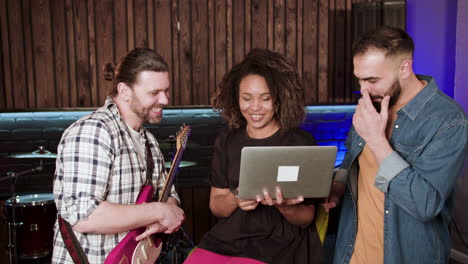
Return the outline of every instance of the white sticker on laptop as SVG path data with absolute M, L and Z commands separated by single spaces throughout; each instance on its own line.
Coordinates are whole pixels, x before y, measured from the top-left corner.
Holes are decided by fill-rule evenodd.
M 277 182 L 296 182 L 298 178 L 299 170 L 299 166 L 278 166 L 278 169 Z

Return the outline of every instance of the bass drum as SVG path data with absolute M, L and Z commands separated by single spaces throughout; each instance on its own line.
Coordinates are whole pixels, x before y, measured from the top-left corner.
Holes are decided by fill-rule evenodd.
M 6 201 L 6 212 L 8 224 L 11 226 L 15 221 L 18 225 L 17 232 L 17 249 L 18 257 L 22 259 L 36 259 L 50 256 L 53 249 L 53 236 L 54 232 L 53 228 L 57 212 L 53 198 L 53 194 L 49 193 L 45 193 L 43 194 L 34 194 L 17 196 L 15 208 L 16 208 L 16 222 L 12 216 L 12 208 L 13 206 L 10 199 Z

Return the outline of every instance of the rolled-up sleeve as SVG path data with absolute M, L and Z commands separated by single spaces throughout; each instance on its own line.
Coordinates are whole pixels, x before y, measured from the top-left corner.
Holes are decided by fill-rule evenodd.
M 113 150 L 109 134 L 107 130 L 94 120 L 87 120 L 87 121 L 79 123 L 67 131 L 62 139 L 58 149 L 58 157 L 56 175 L 54 186 L 54 191 L 59 197 L 56 201 L 59 214 L 72 225 L 76 224 L 79 220 L 85 220 L 97 207 L 104 199 L 108 186 L 109 178 L 111 174 L 113 155 Z
M 383 160 L 378 170 L 375 180 L 375 187 L 379 189 L 383 192 L 386 193 L 390 182 L 393 178 L 410 165 L 394 150 L 390 155 Z

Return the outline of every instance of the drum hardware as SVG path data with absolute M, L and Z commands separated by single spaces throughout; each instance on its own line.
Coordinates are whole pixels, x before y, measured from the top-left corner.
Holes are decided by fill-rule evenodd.
M 16 197 L 16 223 L 20 223 L 17 226 L 17 240 L 15 246 L 17 249 L 19 259 L 24 260 L 35 260 L 38 264 L 43 262 L 39 260 L 49 261 L 43 258 L 47 258 L 51 256 L 53 245 L 53 227 L 56 217 L 57 210 L 53 201 L 53 193 L 41 193 L 37 194 L 21 195 Z M 12 223 L 14 222 L 11 217 L 12 206 L 11 205 L 11 200 L 7 200 L 6 205 L 6 218 Z
M 57 156 L 58 155 L 47 150 L 42 146 L 39 146 L 38 149 L 32 152 L 20 153 L 13 154 L 6 157 L 13 158 L 19 159 L 17 158 L 24 159 L 55 159 Z
M 183 168 L 190 167 L 197 165 L 198 164 L 194 161 L 188 161 L 182 160 L 181 162 L 180 160 L 179 168 Z M 164 163 L 166 169 L 169 169 L 171 167 L 171 163 L 172 162 L 168 161 Z
M 31 232 L 38 231 L 39 230 L 38 225 L 39 224 L 31 224 L 30 226 L 30 230 Z
M 169 151 L 168 153 L 169 161 L 164 162 L 165 168 L 168 169 L 170 168 L 175 155 L 176 145 L 176 137 L 173 135 L 171 135 L 166 139 L 164 141 L 169 143 Z M 178 168 L 182 168 L 191 167 L 197 165 L 197 162 L 193 161 L 191 161 L 181 160 Z
M 17 200 L 15 186 L 17 178 L 24 175 L 39 172 L 43 170 L 42 166 L 33 168 L 18 173 L 12 172 L 8 172 L 5 177 L 0 177 L 0 181 L 10 180 L 10 193 L 11 197 L 10 201 L 12 209 L 11 210 L 12 223 L 9 223 L 9 237 L 8 242 L 9 256 L 10 264 L 18 264 L 17 245 L 17 231 L 18 227 L 24 223 L 18 223 L 16 220 L 16 212 Z

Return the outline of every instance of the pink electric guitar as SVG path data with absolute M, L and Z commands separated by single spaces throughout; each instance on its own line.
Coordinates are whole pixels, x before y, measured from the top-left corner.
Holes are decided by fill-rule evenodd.
M 162 248 L 163 240 L 154 236 L 150 236 L 140 241 L 136 241 L 136 237 L 141 234 L 146 230 L 146 227 L 140 227 L 129 232 L 124 238 L 111 252 L 106 258 L 104 264 L 153 264 L 157 260 Z M 180 163 L 183 152 L 185 149 L 188 137 L 190 133 L 191 127 L 185 124 L 178 133 L 176 139 L 177 150 L 173 161 L 166 179 L 165 185 L 159 196 L 158 202 L 165 202 L 168 200 L 172 186 L 174 182 L 178 167 Z M 136 204 L 146 203 L 151 202 L 154 189 L 152 185 L 145 185 L 140 192 L 137 199 Z

